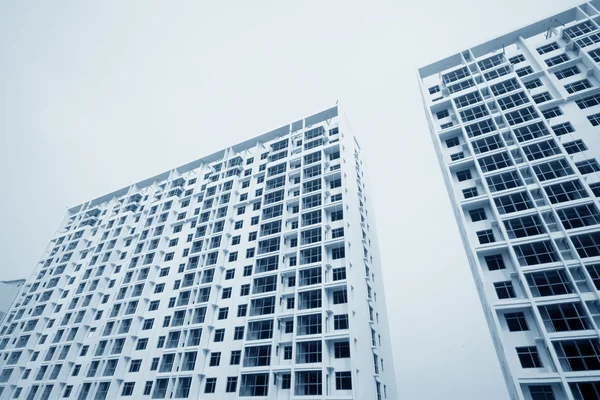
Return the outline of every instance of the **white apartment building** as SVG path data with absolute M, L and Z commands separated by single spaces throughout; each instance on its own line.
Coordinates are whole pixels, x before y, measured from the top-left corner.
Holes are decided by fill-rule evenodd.
M 600 189 L 600 1 L 594 0 L 448 57 L 418 70 L 422 95 L 432 137 L 477 288 L 511 398 L 533 400 L 579 400 L 600 399 L 600 216 L 598 199 Z
M 336 106 L 213 154 L 69 209 L 0 329 L 0 399 L 232 399 L 253 397 L 260 399 L 397 399 L 374 215 L 365 182 L 364 163 L 360 146 Z
M 12 306 L 15 299 L 20 292 L 22 286 L 26 281 L 23 279 L 17 279 L 19 280 L 0 281 L 0 324 Z

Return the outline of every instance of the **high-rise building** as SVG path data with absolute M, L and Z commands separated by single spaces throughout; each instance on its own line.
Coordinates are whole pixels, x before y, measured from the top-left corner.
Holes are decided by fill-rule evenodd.
M 0 324 L 5 316 L 12 306 L 16 298 L 21 291 L 21 288 L 26 281 L 23 279 L 17 279 L 19 280 L 0 281 Z
M 600 1 L 592 1 L 450 56 L 418 70 L 422 95 L 432 137 L 472 272 L 511 398 L 533 400 L 600 399 L 600 216 L 598 199 L 600 186 Z
M 153 398 L 228 399 L 256 397 L 263 399 L 317 398 L 374 400 L 397 399 L 374 215 L 365 184 L 364 162 L 360 146 L 335 107 L 69 209 L 0 330 L 0 399 L 88 399 Z

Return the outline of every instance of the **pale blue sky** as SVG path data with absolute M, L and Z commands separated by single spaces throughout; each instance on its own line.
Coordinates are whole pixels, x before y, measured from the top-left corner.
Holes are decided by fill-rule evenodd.
M 1 280 L 28 276 L 67 208 L 326 108 L 340 101 L 366 153 L 368 173 L 376 209 L 387 293 L 388 310 L 399 393 L 401 399 L 506 400 L 507 394 L 452 213 L 430 139 L 418 92 L 414 69 L 579 3 L 571 0 L 505 0 L 501 2 L 462 0 L 356 2 L 352 1 L 252 2 L 64 1 L 0 1 L 0 163 L 4 202 L 0 212 Z M 402 189 L 391 190 L 390 179 Z

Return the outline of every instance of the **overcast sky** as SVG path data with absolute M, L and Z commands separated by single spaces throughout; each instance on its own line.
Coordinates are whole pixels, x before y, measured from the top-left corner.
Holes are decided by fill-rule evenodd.
M 241 2 L 75 1 L 0 1 L 0 156 L 3 202 L 0 212 L 0 279 L 27 278 L 67 208 L 325 109 L 340 101 L 363 147 L 378 224 L 396 372 L 400 399 L 506 400 L 507 394 L 436 160 L 422 108 L 415 72 L 419 67 L 579 3 L 571 0 L 506 0 L 495 2 L 476 0 L 394 1 L 385 2 L 321 1 L 276 2 L 248 1 Z

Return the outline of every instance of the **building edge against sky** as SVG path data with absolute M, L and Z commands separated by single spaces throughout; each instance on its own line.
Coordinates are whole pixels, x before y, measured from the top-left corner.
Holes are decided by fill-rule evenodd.
M 600 291 L 600 215 L 597 198 L 600 194 L 600 131 L 600 1 L 593 0 L 420 68 L 417 74 L 430 131 L 469 262 L 511 399 L 600 399 Z
M 333 399 L 397 399 L 396 387 L 374 215 L 366 183 L 362 150 L 337 106 L 69 209 L 0 328 L 0 398 L 42 399 L 64 397 L 82 399 L 143 398 L 221 398 L 254 397 L 274 399 L 321 395 Z

